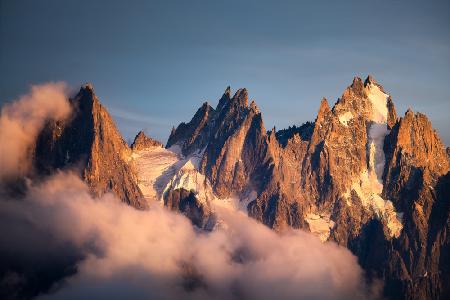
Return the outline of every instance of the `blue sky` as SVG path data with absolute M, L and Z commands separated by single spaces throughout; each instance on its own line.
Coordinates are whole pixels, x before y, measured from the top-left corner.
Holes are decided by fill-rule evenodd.
M 201 103 L 208 100 L 214 107 L 227 85 L 231 86 L 233 91 L 245 86 L 262 111 L 266 128 L 275 126 L 279 129 L 315 118 L 322 97 L 327 97 L 332 105 L 356 76 L 365 77 L 370 73 L 392 96 L 400 116 L 409 108 L 427 114 L 446 144 L 450 142 L 450 1 L 362 1 L 116 1 L 0 0 L 0 102 L 8 101 L 27 91 L 30 84 L 63 80 L 74 88 L 85 82 L 92 82 L 98 95 L 113 116 L 125 138 L 129 140 L 142 128 L 146 133 L 165 142 L 172 127 L 182 121 L 189 121 Z

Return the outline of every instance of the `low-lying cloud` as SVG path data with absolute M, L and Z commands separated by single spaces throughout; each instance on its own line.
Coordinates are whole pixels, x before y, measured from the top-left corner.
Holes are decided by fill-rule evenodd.
M 50 119 L 57 120 L 66 118 L 69 114 L 71 109 L 68 100 L 66 83 L 61 82 L 58 82 L 32 86 L 30 93 L 22 96 L 14 102 L 4 105 L 1 110 L 0 121 L 0 178 L 7 176 L 12 176 L 25 173 L 29 166 L 30 147 L 35 140 L 37 135 L 43 127 L 46 121 Z
M 155 203 L 148 211 L 137 210 L 120 202 L 111 194 L 98 199 L 92 198 L 86 185 L 73 174 L 61 173 L 36 186 L 30 185 L 28 195 L 22 201 L 12 200 L 3 202 L 0 207 L 2 239 L 0 252 L 19 253 L 18 260 L 40 259 L 34 253 L 44 256 L 49 264 L 54 263 L 54 248 L 68 253 L 57 253 L 56 258 L 60 264 L 61 257 L 75 257 L 77 272 L 48 294 L 41 296 L 45 299 L 63 299 L 104 298 L 177 299 L 331 299 L 366 298 L 370 296 L 363 279 L 363 274 L 355 258 L 348 250 L 333 243 L 322 243 L 310 233 L 297 231 L 279 234 L 240 213 L 225 209 L 217 211 L 228 227 L 207 233 L 196 229 L 185 216 L 174 213 Z M 18 223 L 23 225 L 20 236 L 5 232 L 17 228 Z M 41 240 L 35 243 L 36 235 Z

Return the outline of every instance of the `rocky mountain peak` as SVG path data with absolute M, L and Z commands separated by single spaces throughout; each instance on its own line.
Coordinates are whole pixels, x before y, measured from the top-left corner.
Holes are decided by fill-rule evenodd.
M 166 146 L 168 148 L 174 145 L 180 146 L 184 155 L 188 155 L 192 152 L 205 146 L 209 137 L 211 121 L 215 114 L 215 110 L 205 101 L 197 111 L 189 123 L 180 123 L 176 129 L 172 131 L 167 143 Z
M 78 94 L 69 101 L 73 107 L 73 114 L 70 119 L 63 123 L 48 123 L 39 135 L 36 145 L 34 165 L 39 173 L 51 173 L 58 169 L 71 168 L 76 168 L 80 171 L 80 175 L 89 185 L 93 194 L 101 195 L 107 192 L 112 192 L 125 202 L 138 208 L 143 208 L 147 205 L 136 183 L 134 170 L 128 165 L 126 161 L 131 152 L 118 130 L 113 120 L 96 95 L 92 85 L 83 85 Z
M 231 96 L 231 87 L 229 86 L 228 85 L 224 92 L 224 95 L 228 95 L 228 98 L 232 97 Z
M 387 123 L 390 130 L 394 126 L 397 120 L 397 115 L 395 107 L 393 102 L 391 96 L 389 96 L 387 101 L 388 117 Z
M 247 107 L 248 105 L 248 93 L 247 89 L 243 88 L 239 89 L 237 91 L 231 100 L 231 101 L 241 107 Z
M 356 75 L 353 79 L 352 83 L 350 87 L 356 90 L 361 89 L 364 87 L 364 83 L 363 83 L 361 78 L 357 76 Z
M 151 138 L 146 136 L 144 132 L 145 131 L 140 131 L 136 136 L 131 146 L 131 149 L 136 150 L 143 150 L 148 148 L 157 147 L 163 147 L 162 143 Z
M 365 80 L 364 82 L 364 86 L 366 86 L 370 84 L 375 85 L 377 84 L 376 80 L 374 79 L 372 75 L 369 74 Z
M 445 147 L 426 115 L 419 113 L 414 113 L 410 107 L 403 117 L 398 120 L 390 133 L 389 138 L 390 151 L 399 153 L 393 153 L 387 154 L 393 158 L 391 162 L 402 163 L 398 161 L 402 156 L 404 160 L 408 160 L 408 164 L 413 165 L 416 167 L 431 169 L 435 174 L 443 175 L 449 170 L 449 163 Z
M 220 99 L 216 108 L 216 111 L 220 111 L 230 102 L 231 96 L 231 87 L 229 86 L 225 89 L 224 93 Z
M 364 87 L 366 87 L 366 89 L 374 86 L 378 87 L 379 90 L 384 93 L 387 94 L 384 89 L 382 85 L 381 85 L 375 80 L 373 76 L 369 74 L 365 80 L 364 83 Z
M 256 113 L 260 113 L 260 111 L 255 101 L 253 99 L 250 104 L 250 109 Z
M 321 101 L 318 113 L 316 120 L 316 122 L 319 122 L 325 118 L 330 112 L 330 107 L 326 98 L 324 96 Z
M 338 117 L 341 124 L 347 126 L 352 122 L 350 121 L 360 117 L 365 121 L 378 124 L 387 124 L 390 129 L 395 122 L 397 117 L 394 104 L 390 95 L 385 92 L 382 86 L 377 83 L 370 74 L 363 84 L 359 77 L 355 77 L 352 84 L 346 89 L 341 97 L 333 107 L 333 114 Z
M 91 83 L 87 83 L 82 85 L 79 90 L 77 94 L 73 98 L 69 99 L 70 103 L 74 108 L 77 111 L 82 115 L 94 114 L 95 115 L 97 111 L 101 111 L 105 110 L 101 104 L 95 92 L 94 87 Z
M 172 130 L 167 146 L 179 145 L 186 157 L 197 155 L 198 171 L 208 180 L 215 195 L 221 198 L 246 195 L 251 191 L 257 197 L 247 205 L 248 214 L 278 231 L 286 227 L 305 228 L 319 235 L 322 240 L 330 239 L 349 248 L 357 256 L 365 269 L 383 278 L 387 283 L 386 293 L 396 298 L 396 289 L 401 289 L 409 295 L 425 291 L 424 285 L 436 287 L 440 281 L 438 262 L 429 261 L 428 246 L 437 253 L 443 249 L 441 245 L 446 237 L 445 224 L 448 212 L 436 212 L 446 202 L 437 194 L 449 168 L 448 149 L 443 145 L 426 116 L 409 110 L 399 119 L 391 96 L 370 75 L 363 81 L 357 76 L 331 109 L 326 98 L 322 98 L 315 122 L 308 122 L 299 127 L 294 126 L 278 131 L 266 131 L 259 109 L 253 100 L 248 106 L 248 91 L 240 88 L 231 98 L 231 91 L 227 87 L 215 110 L 207 103 L 203 103 L 189 123 L 182 123 Z M 193 208 L 195 194 L 177 195 L 180 191 L 174 190 L 166 200 L 183 210 L 181 198 L 191 198 L 186 205 Z M 148 140 L 144 133 L 139 133 L 135 142 Z M 429 216 L 437 214 L 440 223 L 436 226 Z M 427 278 L 415 276 L 427 272 L 434 275 Z M 195 219 L 196 224 L 202 224 L 201 219 Z
M 92 83 L 88 82 L 84 84 L 79 88 L 82 90 L 90 91 L 90 92 L 94 93 L 94 87 Z
M 354 77 L 352 83 L 349 87 L 347 87 L 343 94 L 341 98 L 338 102 L 339 102 L 343 99 L 348 98 L 353 98 L 355 97 L 360 98 L 364 97 L 364 84 L 361 79 L 362 78 L 356 77 Z
M 407 111 L 405 113 L 405 118 L 406 118 L 410 119 L 414 117 L 414 112 L 411 107 L 408 107 Z
M 92 83 L 86 83 L 81 86 L 79 91 L 77 95 L 76 95 L 74 99 L 75 99 L 92 102 L 98 100 L 95 93 L 94 87 Z

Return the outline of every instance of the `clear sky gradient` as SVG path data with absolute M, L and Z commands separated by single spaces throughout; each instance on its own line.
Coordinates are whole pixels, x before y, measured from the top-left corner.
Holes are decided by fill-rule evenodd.
M 140 129 L 165 143 L 172 127 L 182 121 L 189 121 L 201 103 L 207 100 L 214 107 L 227 85 L 231 86 L 233 91 L 245 86 L 262 111 L 266 127 L 279 129 L 316 118 L 321 97 L 326 97 L 332 105 L 356 76 L 365 77 L 370 73 L 392 96 L 399 115 L 403 115 L 408 107 L 427 114 L 446 144 L 450 144 L 450 1 L 377 1 L 154 1 L 120 1 L 0 0 L 0 102 L 9 101 L 26 92 L 31 84 L 63 80 L 75 89 L 85 82 L 92 82 L 98 95 L 113 116 L 128 142 Z

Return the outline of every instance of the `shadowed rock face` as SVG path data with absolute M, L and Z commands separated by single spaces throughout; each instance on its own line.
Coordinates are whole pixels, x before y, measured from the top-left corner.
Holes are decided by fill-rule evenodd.
M 137 185 L 135 172 L 126 162 L 131 151 L 119 133 L 112 119 L 95 94 L 91 85 L 84 85 L 76 96 L 70 100 L 74 112 L 70 120 L 63 122 L 49 122 L 39 136 L 36 145 L 34 162 L 37 173 L 44 174 L 49 174 L 58 169 L 75 169 L 91 188 L 93 194 L 98 195 L 111 191 L 125 202 L 137 208 L 143 208 L 147 206 Z
M 286 147 L 288 142 L 288 141 L 292 139 L 294 135 L 298 134 L 301 139 L 304 140 L 310 140 L 313 132 L 314 127 L 314 123 L 312 122 L 307 122 L 298 127 L 295 125 L 288 127 L 290 128 L 280 130 L 276 132 L 276 136 L 277 140 L 282 147 Z
M 210 136 L 211 128 L 211 121 L 215 114 L 214 110 L 206 101 L 198 110 L 190 122 L 186 124 L 182 122 L 176 129 L 173 129 L 167 143 L 166 147 L 168 148 L 174 145 L 180 145 L 183 155 L 189 155 L 193 151 L 203 148 L 207 143 Z
M 430 299 L 449 294 L 449 238 L 447 233 L 449 225 L 448 177 L 449 161 L 448 152 L 425 116 L 408 111 L 403 118 L 398 118 L 392 99 L 370 75 L 364 82 L 357 76 L 331 109 L 326 99 L 322 100 L 315 122 L 284 130 L 265 132 L 261 114 L 254 103 L 248 105 L 247 91 L 241 88 L 231 99 L 228 87 L 215 110 L 202 106 L 189 124 L 182 123 L 172 134 L 169 145 L 189 145 L 185 154 L 196 150 L 192 141 L 196 141 L 197 150 L 205 149 L 199 170 L 210 180 L 217 195 L 224 198 L 251 188 L 257 191 L 257 199 L 248 205 L 248 214 L 278 231 L 291 227 L 308 229 L 313 232 L 325 224 L 331 229 L 324 237 L 347 247 L 356 254 L 369 277 L 384 279 L 386 296 L 395 299 Z
M 188 191 L 182 188 L 178 189 L 169 191 L 164 200 L 164 204 L 171 210 L 181 212 L 187 216 L 191 220 L 193 224 L 200 228 L 204 228 L 208 227 L 208 222 L 210 217 L 211 217 L 209 209 L 204 205 L 198 201 L 193 191 Z

